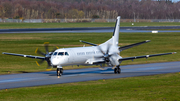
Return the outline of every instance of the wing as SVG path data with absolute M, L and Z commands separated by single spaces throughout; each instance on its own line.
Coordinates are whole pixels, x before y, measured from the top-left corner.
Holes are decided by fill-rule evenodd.
M 79 39 L 80 42 L 88 44 L 94 46 L 98 46 L 98 45 L 88 42 L 80 40 Z
M 32 58 L 45 60 L 45 57 L 35 56 L 29 55 L 19 54 L 13 53 L 9 53 L 3 52 L 2 54 L 10 55 L 23 57 Z
M 147 41 L 144 41 L 137 43 L 125 46 L 121 47 L 119 47 L 119 51 L 122 51 L 133 47 L 136 46 L 149 42 L 151 41 L 149 40 L 145 40 Z
M 124 58 L 119 59 L 119 61 L 130 60 L 138 59 L 142 58 L 146 58 L 151 57 L 164 55 L 175 54 L 177 52 L 172 52 L 170 53 L 155 54 L 151 55 L 137 56 Z

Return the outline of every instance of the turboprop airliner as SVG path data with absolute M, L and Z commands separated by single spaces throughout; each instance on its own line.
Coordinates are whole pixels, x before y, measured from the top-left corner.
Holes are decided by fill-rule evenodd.
M 74 65 L 98 65 L 102 66 L 102 64 L 107 64 L 107 66 L 112 67 L 113 70 L 114 68 L 114 73 L 116 74 L 120 74 L 121 72 L 120 65 L 122 61 L 128 60 L 132 60 L 142 58 L 147 58 L 157 56 L 172 54 L 177 53 L 175 52 L 165 53 L 149 55 L 138 56 L 130 57 L 122 57 L 119 55 L 121 51 L 146 43 L 150 42 L 150 40 L 146 40 L 141 42 L 125 46 L 122 47 L 118 46 L 119 42 L 119 38 L 120 20 L 120 16 L 118 16 L 116 22 L 116 23 L 112 37 L 113 38 L 111 38 L 105 42 L 99 45 L 92 43 L 80 40 L 80 42 L 82 42 L 93 46 L 84 47 L 68 48 L 55 49 L 51 52 L 49 52 L 48 48 L 48 44 L 45 44 L 46 53 L 41 52 L 40 50 L 36 49 L 36 53 L 38 53 L 44 56 L 45 57 L 28 55 L 21 54 L 9 53 L 3 52 L 2 54 L 18 56 L 30 58 L 40 59 L 42 61 L 37 62 L 38 65 L 42 63 L 43 61 L 47 61 L 48 66 L 55 68 L 57 68 L 57 76 L 61 76 L 63 73 L 63 66 Z

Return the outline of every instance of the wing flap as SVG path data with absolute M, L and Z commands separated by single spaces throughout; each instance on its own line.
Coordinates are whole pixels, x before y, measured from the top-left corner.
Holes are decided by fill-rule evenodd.
M 145 58 L 151 57 L 164 55 L 175 54 L 177 52 L 170 52 L 172 53 L 167 53 L 155 54 L 151 55 L 137 56 L 124 58 L 119 59 L 119 61 L 132 60 L 136 59 Z
M 41 59 L 45 59 L 45 57 L 36 56 L 28 55 L 20 54 L 12 53 L 8 53 L 4 52 L 1 54 L 10 55 L 17 56 L 30 58 Z

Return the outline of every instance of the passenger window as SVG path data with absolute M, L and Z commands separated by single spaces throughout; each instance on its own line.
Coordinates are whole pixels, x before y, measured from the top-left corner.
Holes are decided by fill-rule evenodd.
M 58 55 L 63 56 L 64 54 L 64 52 L 59 52 Z
M 66 52 L 65 51 L 65 55 L 69 56 L 70 55 Z
M 54 52 L 53 56 L 54 54 L 54 56 L 57 55 L 57 52 Z

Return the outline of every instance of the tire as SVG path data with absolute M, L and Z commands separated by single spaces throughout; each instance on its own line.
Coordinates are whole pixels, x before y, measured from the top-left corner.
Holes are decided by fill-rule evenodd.
M 60 68 L 60 72 L 62 76 L 63 73 L 63 68 Z
M 117 68 L 115 68 L 114 71 L 115 75 L 117 72 Z
M 57 76 L 61 76 L 60 69 L 61 68 L 57 68 Z
M 121 69 L 120 68 L 117 70 L 118 72 L 119 75 L 121 73 Z

